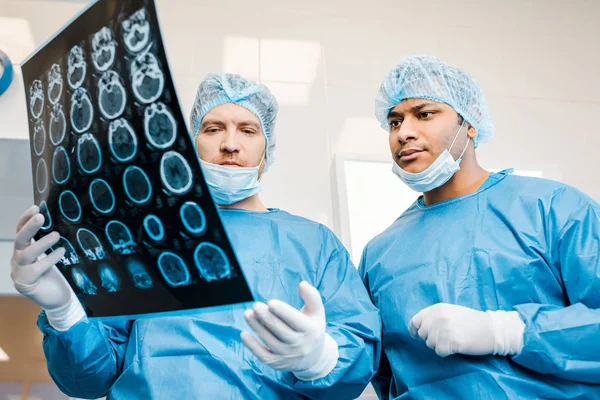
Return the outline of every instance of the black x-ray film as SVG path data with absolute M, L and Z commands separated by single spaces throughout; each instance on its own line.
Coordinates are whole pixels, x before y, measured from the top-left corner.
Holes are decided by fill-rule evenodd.
M 190 310 L 253 301 L 252 295 L 226 234 L 201 172 L 200 165 L 178 102 L 165 54 L 153 0 L 101 0 L 91 5 L 31 56 L 22 66 L 28 110 L 35 202 L 47 219 L 38 238 L 56 229 L 62 236 L 55 248 L 64 247 L 67 253 L 57 265 L 81 301 L 89 317 L 115 317 Z

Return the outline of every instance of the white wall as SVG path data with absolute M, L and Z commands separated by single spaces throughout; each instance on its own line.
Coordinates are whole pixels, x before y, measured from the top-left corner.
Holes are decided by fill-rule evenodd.
M 0 295 L 16 295 L 18 294 L 14 288 L 11 281 L 9 277 L 10 271 L 10 266 L 9 261 L 11 257 L 13 248 L 13 243 L 9 241 L 0 241 Z
M 24 210 L 31 206 L 33 202 L 33 192 L 31 180 L 31 172 L 29 152 L 29 143 L 25 140 L 4 138 L 0 137 L 0 295 L 7 294 L 16 294 L 9 278 L 9 262 L 12 252 L 13 244 L 12 240 L 15 234 L 15 223 Z M 0 132 L 5 118 L 0 115 Z M 0 102 L 0 111 L 2 107 Z
M 600 1 L 594 0 L 452 0 L 432 0 L 425 2 L 394 0 L 353 1 L 331 0 L 280 1 L 274 0 L 157 0 L 167 50 L 184 111 L 188 115 L 198 83 L 209 71 L 238 72 L 269 85 L 281 101 L 281 110 L 277 127 L 278 140 L 277 162 L 266 177 L 264 197 L 269 206 L 277 206 L 333 226 L 333 157 L 337 152 L 379 156 L 387 154 L 387 137 L 373 118 L 374 95 L 385 73 L 405 54 L 431 53 L 469 71 L 484 87 L 498 132 L 492 143 L 481 147 L 479 153 L 482 164 L 496 168 L 510 167 L 544 171 L 546 176 L 559 177 L 600 200 L 600 180 L 598 154 L 600 135 L 597 119 L 600 114 Z M 0 47 L 18 63 L 86 4 L 76 0 L 0 0 Z M 27 202 L 26 183 L 30 173 L 26 162 L 19 172 L 4 159 L 5 174 L 0 176 L 0 231 L 9 237 L 22 202 Z M 15 83 L 0 99 L 0 138 L 27 138 L 24 92 L 19 83 L 20 74 L 17 67 Z M 7 268 L 11 242 L 0 242 L 0 269 Z M 7 273 L 0 273 L 0 294 L 11 290 L 6 284 Z M 0 147 L 10 142 L 0 140 Z
M 9 88 L 7 92 L 0 96 L 0 138 L 28 138 L 24 90 L 22 86 L 22 78 L 19 65 L 30 53 L 47 39 L 85 5 L 84 1 L 44 1 L 22 0 L 0 0 L 0 49 L 7 53 L 13 62 L 15 75 L 13 83 Z
M 546 171 L 548 176 L 561 179 L 600 199 L 600 179 L 597 156 L 600 138 L 594 116 L 600 115 L 600 2 L 595 0 L 550 1 L 435 0 L 425 3 L 382 0 L 365 3 L 336 0 L 295 2 L 226 0 L 157 0 L 162 29 L 184 113 L 189 114 L 197 84 L 208 73 L 214 71 L 238 72 L 268 84 L 280 99 L 281 107 L 277 129 L 277 162 L 266 177 L 264 197 L 267 203 L 334 226 L 332 175 L 333 156 L 336 152 L 372 155 L 387 155 L 387 138 L 373 117 L 374 96 L 382 78 L 397 60 L 406 54 L 431 53 L 467 70 L 480 81 L 486 93 L 497 129 L 495 140 L 478 150 L 482 165 Z M 0 46 L 18 63 L 83 7 L 86 2 L 71 0 L 0 0 Z M 24 96 L 17 67 L 16 81 L 0 100 L 0 137 L 27 138 Z M 0 214 L 2 221 L 15 217 Z
M 185 113 L 189 113 L 198 82 L 209 72 L 225 70 L 242 73 L 251 78 L 259 78 L 272 88 L 282 102 L 277 129 L 278 139 L 277 163 L 265 179 L 265 198 L 269 205 L 281 207 L 333 226 L 331 171 L 333 156 L 336 152 L 387 155 L 386 135 L 372 118 L 374 97 L 383 76 L 399 58 L 407 54 L 431 53 L 467 70 L 481 82 L 488 99 L 498 132 L 492 143 L 481 147 L 479 154 L 484 165 L 525 169 L 552 168 L 565 181 L 600 199 L 600 179 L 596 150 L 600 145 L 600 138 L 594 116 L 600 115 L 600 2 L 593 0 L 513 0 L 501 2 L 489 0 L 434 0 L 427 2 L 381 0 L 368 3 L 336 0 L 299 2 L 224 0 L 157 0 L 167 50 Z M 86 3 L 79 1 L 0 0 L 0 48 L 14 52 L 13 58 L 16 62 L 50 35 Z M 26 137 L 22 89 L 16 83 L 0 101 L 0 137 Z M 29 23 L 30 33 L 10 31 L 23 26 L 23 22 Z
M 557 177 L 600 199 L 597 151 L 600 145 L 596 116 L 600 114 L 600 2 L 595 0 L 536 0 L 528 1 L 434 0 L 426 3 L 380 0 L 365 4 L 336 0 L 299 2 L 223 0 L 157 0 L 164 37 L 185 115 L 189 113 L 198 82 L 208 73 L 214 71 L 238 72 L 268 84 L 280 99 L 281 107 L 277 129 L 278 141 L 277 162 L 265 178 L 264 198 L 270 206 L 277 206 L 333 226 L 332 179 L 333 156 L 336 152 L 387 156 L 387 136 L 378 126 L 373 116 L 374 97 L 381 79 L 396 61 L 406 54 L 431 53 L 467 70 L 480 81 L 486 93 L 497 129 L 495 140 L 479 149 L 481 162 L 488 166 L 548 171 L 547 176 Z M 18 63 L 84 6 L 85 2 L 72 0 L 0 0 L 0 46 Z M 16 81 L 0 100 L 0 138 L 27 138 L 24 97 L 18 67 Z M 3 213 L 0 221 L 12 220 L 15 216 Z M 11 190 L 4 185 L 2 192 Z

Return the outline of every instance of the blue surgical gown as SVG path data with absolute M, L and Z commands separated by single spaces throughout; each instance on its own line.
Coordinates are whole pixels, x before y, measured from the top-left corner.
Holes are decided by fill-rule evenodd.
M 316 287 L 322 295 L 327 317 L 327 330 L 339 345 L 339 360 L 334 369 L 325 377 L 311 381 L 300 381 L 289 372 L 278 372 L 260 362 L 241 342 L 240 331 L 251 331 L 243 316 L 244 307 L 234 307 L 188 316 L 174 316 L 143 319 L 117 324 L 107 324 L 92 320 L 82 320 L 65 332 L 58 332 L 50 326 L 44 313 L 39 316 L 38 325 L 44 334 L 43 346 L 50 375 L 62 391 L 73 397 L 96 398 L 107 394 L 110 399 L 303 399 L 347 399 L 358 397 L 376 372 L 380 349 L 380 317 L 349 258 L 348 253 L 331 231 L 320 224 L 274 209 L 264 213 L 239 210 L 220 210 L 222 219 L 256 300 L 280 299 L 298 308 L 304 304 L 298 293 L 298 284 L 304 279 Z
M 421 197 L 386 230 L 369 242 L 364 251 L 359 270 L 376 306 L 380 309 L 383 325 L 383 353 L 380 369 L 373 383 L 382 398 L 401 399 L 533 399 L 600 398 L 600 206 L 584 194 L 566 185 L 546 180 L 515 176 L 506 171 L 490 176 L 476 193 L 425 207 Z M 518 355 L 511 357 L 490 356 L 476 357 L 457 355 L 441 358 L 421 340 L 411 338 L 408 329 L 410 319 L 421 310 L 440 302 L 455 304 L 478 310 L 517 310 L 525 322 L 524 347 Z

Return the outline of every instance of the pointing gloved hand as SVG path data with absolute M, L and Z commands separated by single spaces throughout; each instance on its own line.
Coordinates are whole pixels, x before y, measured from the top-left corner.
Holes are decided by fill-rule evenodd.
M 241 339 L 247 348 L 264 363 L 277 370 L 290 371 L 299 379 L 307 381 L 324 377 L 336 366 L 339 356 L 337 343 L 326 331 L 325 310 L 318 290 L 305 281 L 299 285 L 299 292 L 305 303 L 302 309 L 298 310 L 280 300 L 271 300 L 267 305 L 263 303 L 256 303 L 252 310 L 247 310 L 244 315 L 249 325 L 263 342 L 261 344 L 250 332 L 242 332 Z
M 33 238 L 44 224 L 44 216 L 40 214 L 38 206 L 33 206 L 25 212 L 18 222 L 13 254 L 11 260 L 11 276 L 15 289 L 20 293 L 42 307 L 46 312 L 50 325 L 61 331 L 67 330 L 85 315 L 83 308 L 70 287 L 55 265 L 65 255 L 65 248 L 55 249 L 50 255 L 45 256 L 45 252 L 59 241 L 60 235 L 56 232 L 52 232 L 36 242 Z
M 499 355 L 504 356 L 517 354 L 522 350 L 525 325 L 517 311 L 480 311 L 461 306 L 443 303 L 439 303 L 422 310 L 413 317 L 409 324 L 410 335 L 414 338 L 420 338 L 426 341 L 426 345 L 442 357 L 454 354 L 462 354 L 475 356 L 492 355 Z

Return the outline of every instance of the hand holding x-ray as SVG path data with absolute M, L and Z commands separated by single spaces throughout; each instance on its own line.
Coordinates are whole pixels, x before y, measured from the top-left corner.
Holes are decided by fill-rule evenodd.
M 275 369 L 293 372 L 298 379 L 305 380 L 314 380 L 325 376 L 336 366 L 339 355 L 337 342 L 326 332 L 326 319 L 324 306 L 319 291 L 307 282 L 302 282 L 299 286 L 299 293 L 306 304 L 300 311 L 279 300 L 270 300 L 268 305 L 260 302 L 256 303 L 252 309 L 245 312 L 246 321 L 262 341 L 262 344 L 251 334 L 247 332 L 242 332 L 241 339 L 248 349 L 263 362 Z
M 60 235 L 54 232 L 47 235 L 37 242 L 33 239 L 44 223 L 44 216 L 39 213 L 39 208 L 35 206 L 27 210 L 17 223 L 17 231 L 11 263 L 11 276 L 15 288 L 18 292 L 32 300 L 46 311 L 50 324 L 58 330 L 66 330 L 84 316 L 84 311 L 67 282 L 55 265 L 64 255 L 64 248 L 58 248 L 46 257 L 44 253 L 59 241 Z

